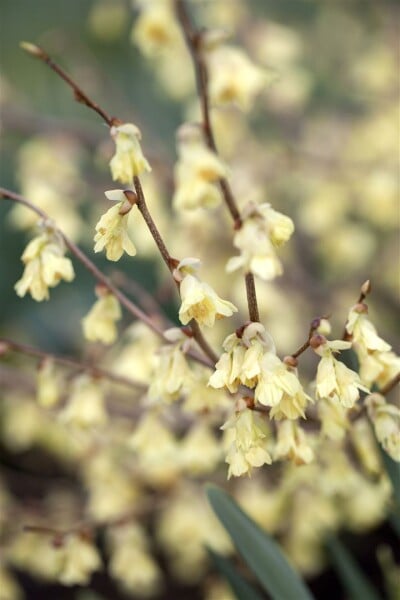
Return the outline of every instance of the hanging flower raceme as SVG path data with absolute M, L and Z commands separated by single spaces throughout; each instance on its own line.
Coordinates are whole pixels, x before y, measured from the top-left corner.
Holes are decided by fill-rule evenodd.
M 57 285 L 62 279 L 69 282 L 73 280 L 75 275 L 72 264 L 69 258 L 64 257 L 66 248 L 63 239 L 57 230 L 47 221 L 42 223 L 43 233 L 31 240 L 22 255 L 21 260 L 25 265 L 25 269 L 22 277 L 15 285 L 15 289 L 18 296 L 24 297 L 28 290 L 34 300 L 40 301 L 49 299 L 49 288 Z
M 228 450 L 226 461 L 229 465 L 228 475 L 228 479 L 232 476 L 238 476 L 248 473 L 250 474 L 253 467 L 260 467 L 264 464 L 272 464 L 272 459 L 268 451 L 268 440 L 270 433 L 267 424 L 257 412 L 248 409 L 244 400 L 240 400 L 238 404 L 238 411 L 220 428 L 226 431 L 226 442 Z
M 369 417 L 373 425 L 375 431 L 376 437 L 385 450 L 393 460 L 400 462 L 400 409 L 395 405 L 387 403 L 385 397 L 378 393 L 373 393 L 365 399 Z
M 252 202 L 247 205 L 242 213 L 243 224 L 234 237 L 234 246 L 240 250 L 240 255 L 231 258 L 227 264 L 227 271 L 231 272 L 240 268 L 250 272 L 266 281 L 271 280 L 282 274 L 282 266 L 275 250 L 289 240 L 294 230 L 294 224 L 290 218 L 276 211 L 267 202 L 259 205 Z
M 314 453 L 308 442 L 305 432 L 301 429 L 297 423 L 291 420 L 284 420 L 278 427 L 278 437 L 274 455 L 275 459 L 291 459 L 296 465 L 308 464 L 314 459 Z
M 175 183 L 176 187 L 173 200 L 174 206 L 177 211 L 202 207 L 206 208 L 216 206 L 221 200 L 220 192 L 216 184 L 219 180 L 227 175 L 227 168 L 220 158 L 211 150 L 205 146 L 202 132 L 198 126 L 193 124 L 185 124 L 178 131 L 178 150 L 179 158 L 175 170 Z
M 118 299 L 106 289 L 98 285 L 96 292 L 98 299 L 92 307 L 89 312 L 82 320 L 82 325 L 85 338 L 89 341 L 99 341 L 105 344 L 111 344 L 117 339 L 117 331 L 116 322 L 122 318 L 122 311 Z
M 342 362 L 335 359 L 334 354 L 351 347 L 350 342 L 340 340 L 328 341 L 324 336 L 317 334 L 311 339 L 310 344 L 313 349 L 321 358 L 318 367 L 316 381 L 316 390 L 318 398 L 330 398 L 341 404 L 346 408 L 352 408 L 360 397 L 360 390 L 368 392 L 368 388 L 363 384 L 358 374 L 350 369 Z
M 353 343 L 358 359 L 360 367 L 359 371 L 361 380 L 370 387 L 374 382 L 380 387 L 385 386 L 400 370 L 400 358 L 395 353 L 391 351 L 391 346 L 378 335 L 374 326 L 368 318 L 368 308 L 366 304 L 362 303 L 358 303 L 350 309 L 346 326 L 346 331 L 352 338 Z
M 182 303 L 179 312 L 179 320 L 185 325 L 194 319 L 201 325 L 212 327 L 217 319 L 230 316 L 238 310 L 231 302 L 221 299 L 209 285 L 199 280 L 194 274 L 201 264 L 198 258 L 187 258 L 180 261 L 174 272 L 174 278 L 179 284 L 180 295 Z
M 128 219 L 132 208 L 135 202 L 136 194 L 131 191 L 124 192 L 123 190 L 111 190 L 105 192 L 105 196 L 116 204 L 105 213 L 100 219 L 96 226 L 96 233 L 94 239 L 95 243 L 94 250 L 96 253 L 106 249 L 107 260 L 118 261 L 125 251 L 130 256 L 136 255 L 136 249 L 128 233 Z
M 129 123 L 124 123 L 117 125 L 113 125 L 110 129 L 110 133 L 116 144 L 116 152 L 110 162 L 110 167 L 112 175 L 114 181 L 117 180 L 124 184 L 131 185 L 134 176 L 138 176 L 146 171 L 150 172 L 151 168 L 148 162 L 144 156 L 140 145 L 141 133 L 136 125 Z
M 178 328 L 171 328 L 164 332 L 164 336 L 170 343 L 161 347 L 157 357 L 157 362 L 155 366 L 148 393 L 149 397 L 154 400 L 161 400 L 167 402 L 171 402 L 179 398 L 186 383 L 191 376 L 191 372 L 185 356 L 192 344 L 192 339 L 186 336 L 182 330 Z

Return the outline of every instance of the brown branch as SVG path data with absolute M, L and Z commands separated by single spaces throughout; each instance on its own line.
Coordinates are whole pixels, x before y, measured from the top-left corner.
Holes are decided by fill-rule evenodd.
M 21 47 L 31 55 L 37 58 L 49 66 L 59 77 L 63 79 L 72 90 L 76 101 L 85 105 L 97 113 L 106 123 L 110 127 L 114 124 L 115 118 L 111 116 L 87 95 L 73 79 L 39 46 L 28 43 L 22 43 Z
M 197 84 L 197 88 L 201 109 L 205 142 L 210 149 L 217 154 L 217 149 L 210 116 L 210 104 L 208 90 L 208 72 L 206 63 L 201 48 L 202 34 L 194 28 L 183 0 L 175 0 L 175 10 L 183 32 L 192 60 Z M 241 216 L 235 199 L 229 184 L 226 178 L 220 178 L 219 184 L 224 200 L 235 224 L 235 228 L 239 229 L 241 225 Z
M 380 394 L 385 395 L 389 394 L 396 386 L 400 381 L 400 372 L 399 372 L 382 388 L 379 391 Z
M 254 277 L 252 273 L 249 272 L 245 274 L 245 281 L 246 287 L 247 299 L 249 310 L 249 316 L 251 321 L 255 322 L 259 322 L 259 313 L 256 294 Z
M 147 386 L 140 382 L 133 379 L 118 375 L 107 370 L 84 362 L 67 357 L 58 356 L 50 352 L 48 352 L 5 338 L 0 338 L 0 344 L 5 344 L 6 353 L 9 350 L 42 359 L 50 359 L 56 363 L 66 367 L 86 372 L 97 378 L 103 378 L 113 382 L 119 384 L 138 390 L 146 390 Z
M 327 318 L 328 317 L 317 317 L 311 321 L 310 327 L 307 340 L 297 349 L 293 354 L 289 355 L 289 358 L 295 359 L 295 360 L 303 353 L 307 350 L 310 345 L 310 341 L 314 333 L 318 328 L 322 319 Z

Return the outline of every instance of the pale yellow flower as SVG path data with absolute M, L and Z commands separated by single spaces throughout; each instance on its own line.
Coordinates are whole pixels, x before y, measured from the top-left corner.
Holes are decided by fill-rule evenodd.
M 64 243 L 60 235 L 55 231 L 47 228 L 45 232 L 31 240 L 25 250 L 21 258 L 22 262 L 26 265 L 22 278 L 15 285 L 15 289 L 18 296 L 23 297 L 29 291 L 33 299 L 37 301 L 41 301 L 49 298 L 49 288 L 54 287 L 63 279 L 66 281 L 72 281 L 75 275 L 70 259 L 64 257 L 65 249 Z
M 69 534 L 61 548 L 57 550 L 62 555 L 61 562 L 61 570 L 57 580 L 64 585 L 84 585 L 89 583 L 92 573 L 101 568 L 102 564 L 101 558 L 99 553 L 95 546 L 90 542 L 82 537 L 78 534 Z
M 224 341 L 223 346 L 226 352 L 222 354 L 208 383 L 211 387 L 218 388 L 226 387 L 231 392 L 236 392 L 241 384 L 251 388 L 257 386 L 262 369 L 262 361 L 265 353 L 271 352 L 275 352 L 274 342 L 263 326 L 259 323 L 251 323 L 244 328 L 240 338 L 236 333 L 228 336 Z
M 365 401 L 367 406 L 369 417 L 373 424 L 376 436 L 380 443 L 393 460 L 400 462 L 400 408 L 392 404 L 387 403 L 385 397 L 378 393 L 373 393 L 367 397 Z
M 120 320 L 122 316 L 121 308 L 118 300 L 112 293 L 101 293 L 99 298 L 92 307 L 89 312 L 82 320 L 82 325 L 85 338 L 89 341 L 100 341 L 106 344 L 111 344 L 117 339 L 117 333 L 116 321 Z
M 268 81 L 268 77 L 265 70 L 255 65 L 251 61 L 241 49 L 231 46 L 223 45 L 210 48 L 205 55 L 209 71 L 209 93 L 212 104 L 217 105 L 221 105 L 234 104 L 244 111 L 250 110 L 255 98 L 266 85 Z
M 191 372 L 185 356 L 191 344 L 191 340 L 178 328 L 172 328 L 163 333 L 164 335 L 171 343 L 162 347 L 159 351 L 156 364 L 152 376 L 148 394 L 151 399 L 171 402 L 179 398 L 186 382 L 190 377 Z
M 74 380 L 71 394 L 64 409 L 60 412 L 60 419 L 62 422 L 84 428 L 91 427 L 101 426 L 105 424 L 107 420 L 107 413 L 104 404 L 103 392 L 99 383 L 94 380 L 87 374 L 82 374 Z
M 316 390 L 318 398 L 331 398 L 339 402 L 346 408 L 352 408 L 359 398 L 361 390 L 368 392 L 368 388 L 362 383 L 358 374 L 350 369 L 343 363 L 335 359 L 334 354 L 341 350 L 350 348 L 352 343 L 340 340 L 327 342 L 326 340 L 313 350 L 321 357 L 318 367 L 316 381 Z
M 391 350 L 391 346 L 381 338 L 378 335 L 374 326 L 368 318 L 367 315 L 367 306 L 360 303 L 352 307 L 349 312 L 345 330 L 351 335 L 356 346 L 361 346 L 362 350 L 369 351 L 387 352 Z
M 58 402 L 60 398 L 61 382 L 59 377 L 55 369 L 54 361 L 51 359 L 45 359 L 40 365 L 38 369 L 36 383 L 37 383 L 36 398 L 39 405 L 45 408 L 53 408 Z
M 129 185 L 132 184 L 133 177 L 141 174 L 146 171 L 150 172 L 151 168 L 144 156 L 140 144 L 141 134 L 139 129 L 134 125 L 130 123 L 126 123 L 119 125 L 111 126 L 110 133 L 116 144 L 116 152 L 110 162 L 110 167 L 113 179 Z
M 289 458 L 297 465 L 308 464 L 314 459 L 314 452 L 309 444 L 305 433 L 294 420 L 283 420 L 278 427 L 278 435 L 277 444 L 275 448 L 274 457 L 276 459 Z
M 128 255 L 132 256 L 136 255 L 136 249 L 132 241 L 129 236 L 127 228 L 130 209 L 125 210 L 127 200 L 122 190 L 111 190 L 104 193 L 108 199 L 117 203 L 102 216 L 96 226 L 96 234 L 94 238 L 95 243 L 94 250 L 96 253 L 102 251 L 105 247 L 107 259 L 113 261 L 118 261 L 125 251 Z
M 134 24 L 131 35 L 131 39 L 140 49 L 145 56 L 152 57 L 157 56 L 167 50 L 173 50 L 180 40 L 181 34 L 173 11 L 169 2 L 153 2 L 144 4 L 140 13 Z
M 138 524 L 131 524 L 110 528 L 108 532 L 108 538 L 111 547 L 110 566 L 110 572 L 122 585 L 129 592 L 134 592 L 144 598 L 148 596 L 152 596 L 159 590 L 162 574 L 157 564 L 150 554 L 149 543 L 144 529 Z
M 306 405 L 313 400 L 305 393 L 299 380 L 296 371 L 291 369 L 286 365 L 273 353 L 266 353 L 263 358 L 262 363 L 262 370 L 255 391 L 255 400 L 261 404 L 272 407 L 270 413 L 270 417 L 278 420 L 283 418 L 296 419 L 300 416 L 305 418 L 304 410 Z
M 333 440 L 338 440 L 342 439 L 349 428 L 349 422 L 347 416 L 347 409 L 335 400 L 331 398 L 324 398 L 319 400 L 318 405 L 318 415 L 321 421 L 323 435 Z
M 178 135 L 178 148 L 179 158 L 175 168 L 175 181 L 176 187 L 173 200 L 174 206 L 177 210 L 216 206 L 221 200 L 220 192 L 216 184 L 219 180 L 227 175 L 227 168 L 221 159 L 211 150 L 205 146 L 201 131 L 197 125 L 185 124 L 180 129 Z
M 180 461 L 183 468 L 186 472 L 195 475 L 200 475 L 213 472 L 221 458 L 222 449 L 220 444 L 213 433 L 210 427 L 204 423 L 200 422 L 192 427 L 181 442 L 180 447 Z
M 238 310 L 231 302 L 221 299 L 216 293 L 211 286 L 206 283 L 199 280 L 193 275 L 187 274 L 180 283 L 180 294 L 182 302 L 179 312 L 179 318 L 183 325 L 189 323 L 191 319 L 194 319 L 201 325 L 212 327 L 217 319 L 224 317 L 228 317 Z
M 251 202 L 245 208 L 243 212 L 244 221 L 241 227 L 234 236 L 234 246 L 240 250 L 240 255 L 231 258 L 228 262 L 226 267 L 229 273 L 240 268 L 251 272 L 266 281 L 271 280 L 282 274 L 283 270 L 275 249 L 285 243 L 293 233 L 294 227 L 292 220 L 288 217 L 276 211 L 268 203 L 258 204 Z
M 383 352 L 378 351 L 368 352 L 358 351 L 358 357 L 360 365 L 360 378 L 369 388 L 374 383 L 378 384 L 379 389 L 383 387 L 397 375 L 400 371 L 400 357 L 391 351 Z
M 229 446 L 228 452 L 225 461 L 229 464 L 228 475 L 228 479 L 232 476 L 239 476 L 245 473 L 251 473 L 253 467 L 259 467 L 265 464 L 271 464 L 272 460 L 267 448 L 269 433 L 268 427 L 262 417 L 254 411 L 242 407 L 220 428 L 227 431 L 226 441 Z

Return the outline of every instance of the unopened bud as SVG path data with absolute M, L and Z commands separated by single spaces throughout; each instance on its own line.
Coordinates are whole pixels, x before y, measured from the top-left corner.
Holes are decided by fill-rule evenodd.
M 41 48 L 36 45 L 29 42 L 23 42 L 20 42 L 20 47 L 24 50 L 31 55 L 42 59 L 47 58 L 46 54 Z
M 315 334 L 311 337 L 310 342 L 310 347 L 314 349 L 318 348 L 319 346 L 323 345 L 327 342 L 326 337 L 320 334 Z
M 294 368 L 298 366 L 298 359 L 293 356 L 289 355 L 284 357 L 283 362 L 286 365 Z
M 127 200 L 123 202 L 118 212 L 120 214 L 118 215 L 124 216 L 130 212 L 132 208 L 132 205 L 129 200 Z
M 362 285 L 360 289 L 361 293 L 365 296 L 366 296 L 370 293 L 372 288 L 370 280 L 366 280 Z
M 124 192 L 123 192 L 125 196 L 128 201 L 132 206 L 137 203 L 138 199 L 137 193 L 131 190 L 124 190 Z

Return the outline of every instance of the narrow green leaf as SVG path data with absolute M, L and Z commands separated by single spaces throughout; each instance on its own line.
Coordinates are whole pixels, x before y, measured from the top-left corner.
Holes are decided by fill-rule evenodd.
M 263 588 L 271 595 L 274 600 L 312 600 L 312 596 L 298 575 L 288 563 L 278 545 L 268 534 L 264 532 L 245 514 L 231 497 L 222 490 L 214 486 L 207 486 L 207 494 L 210 502 L 216 514 L 228 532 L 237 550 L 257 577 Z
M 351 600 L 381 600 L 381 598 L 374 588 L 365 577 L 350 553 L 342 543 L 336 537 L 330 537 L 327 541 L 327 548 L 336 571 L 348 595 Z
M 383 463 L 388 476 L 391 482 L 396 503 L 400 508 L 400 463 L 394 460 L 387 454 L 385 450 L 381 449 L 381 454 Z
M 208 548 L 208 552 L 215 567 L 219 572 L 227 581 L 230 585 L 234 593 L 237 600 L 264 600 L 259 594 L 237 571 L 229 559 Z

